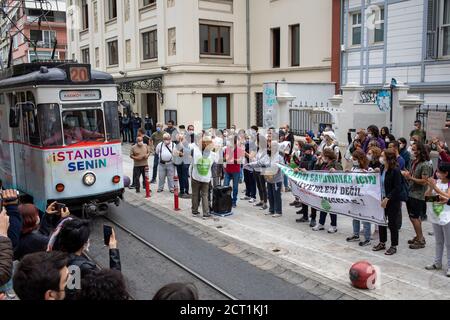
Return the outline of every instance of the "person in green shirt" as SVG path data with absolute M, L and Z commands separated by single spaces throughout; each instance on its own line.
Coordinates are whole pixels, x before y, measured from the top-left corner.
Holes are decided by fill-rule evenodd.
M 411 131 L 410 136 L 410 138 L 413 138 L 415 136 L 419 136 L 424 144 L 426 141 L 426 130 L 425 132 L 422 128 L 422 122 L 419 120 L 418 120 L 414 122 L 415 129 Z

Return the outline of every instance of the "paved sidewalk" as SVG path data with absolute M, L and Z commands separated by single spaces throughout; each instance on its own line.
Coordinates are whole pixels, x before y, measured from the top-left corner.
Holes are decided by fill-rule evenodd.
M 280 274 L 286 278 L 300 274 L 330 286 L 356 299 L 415 299 L 419 300 L 434 299 L 450 299 L 450 280 L 443 271 L 434 272 L 426 271 L 424 266 L 433 262 L 434 252 L 434 237 L 427 234 L 433 227 L 426 221 L 423 226 L 427 241 L 427 248 L 415 251 L 409 249 L 406 242 L 414 236 L 411 224 L 404 209 L 403 225 L 400 235 L 400 244 L 397 254 L 391 257 L 385 256 L 384 252 L 376 253 L 371 251 L 372 246 L 362 248 L 356 243 L 346 243 L 345 238 L 352 234 L 352 219 L 342 216 L 338 217 L 338 233 L 329 235 L 326 231 L 313 232 L 307 224 L 297 224 L 295 210 L 287 205 L 294 199 L 290 193 L 283 194 L 283 217 L 278 219 L 266 216 L 262 212 L 247 202 L 239 201 L 233 216 L 208 220 L 204 221 L 191 216 L 190 200 L 180 199 L 181 212 L 173 212 L 173 195 L 169 193 L 166 184 L 166 191 L 162 193 L 153 193 L 150 200 L 145 199 L 145 192 L 138 195 L 131 191 L 126 192 L 127 201 L 139 205 L 153 205 L 164 208 L 169 218 L 179 217 L 208 232 L 219 233 L 228 239 L 235 239 L 238 247 L 245 243 L 248 252 L 258 252 L 270 261 L 255 261 L 263 268 L 268 268 L 276 261 L 282 261 L 284 269 Z M 349 283 L 348 272 L 353 262 L 367 260 L 381 269 L 381 288 L 370 291 L 354 290 Z M 129 145 L 123 145 L 125 175 L 132 176 L 132 160 L 128 157 Z M 238 255 L 243 252 L 231 244 L 223 249 Z M 242 184 L 239 193 L 240 197 L 246 185 Z M 331 223 L 328 218 L 327 226 Z M 151 186 L 155 190 L 155 185 Z

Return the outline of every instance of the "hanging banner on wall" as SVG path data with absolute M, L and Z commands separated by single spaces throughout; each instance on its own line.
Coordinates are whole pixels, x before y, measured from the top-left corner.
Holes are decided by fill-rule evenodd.
M 276 127 L 278 106 L 277 95 L 277 89 L 275 83 L 265 83 L 263 89 L 263 125 L 264 129 L 268 129 L 272 127 Z
M 374 223 L 378 225 L 386 226 L 387 224 L 385 219 L 384 210 L 381 206 L 381 179 L 379 173 L 346 173 L 344 172 L 334 173 L 319 171 L 309 171 L 305 173 L 296 173 L 288 167 L 280 166 L 284 174 L 291 180 L 293 196 L 298 197 L 301 202 L 318 210 L 336 214 L 345 215 L 363 221 Z

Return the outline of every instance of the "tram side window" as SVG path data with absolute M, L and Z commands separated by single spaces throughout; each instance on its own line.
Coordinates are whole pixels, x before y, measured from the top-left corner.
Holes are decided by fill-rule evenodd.
M 37 111 L 34 107 L 33 110 L 30 110 L 25 113 L 28 122 L 28 126 L 29 142 L 32 145 L 39 146 L 41 145 L 40 132 L 38 124 L 39 123 L 37 115 Z
M 118 102 L 116 101 L 112 101 L 110 102 L 105 102 L 104 105 L 105 118 L 106 124 L 107 140 L 110 141 L 116 140 L 120 140 L 119 118 L 118 115 Z
M 42 143 L 44 147 L 62 146 L 63 144 L 61 124 L 59 104 L 39 104 L 38 107 L 38 121 L 40 128 Z

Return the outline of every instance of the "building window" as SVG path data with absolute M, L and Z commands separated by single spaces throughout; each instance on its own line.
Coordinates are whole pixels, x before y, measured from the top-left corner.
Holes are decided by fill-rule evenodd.
M 300 25 L 298 24 L 290 27 L 291 45 L 291 66 L 300 66 Z
M 177 110 L 166 110 L 164 111 L 165 117 L 165 123 L 168 123 L 169 121 L 173 121 L 176 126 L 177 124 Z
M 30 30 L 30 40 L 39 48 L 52 48 L 55 40 L 56 38 L 56 33 L 55 31 L 43 30 L 45 31 L 39 30 Z
M 443 12 L 442 21 L 442 27 L 441 25 L 443 39 L 442 44 L 443 42 L 442 49 L 442 56 L 450 56 L 450 0 L 443 0 L 442 3 Z
M 436 59 L 446 57 L 450 57 L 450 0 L 428 0 L 427 34 L 427 59 Z
M 127 39 L 125 43 L 126 53 L 126 63 L 131 63 L 131 40 L 129 39 L 128 40 Z
M 375 22 L 374 37 L 374 43 L 379 43 L 384 42 L 384 27 L 385 23 L 384 22 L 385 18 L 384 16 L 385 12 L 383 8 L 376 12 Z
M 99 68 L 100 64 L 100 54 L 99 49 L 97 46 L 95 49 L 95 67 L 98 68 Z
M 215 55 L 230 56 L 230 48 L 231 44 L 230 27 L 213 25 L 200 24 L 200 53 L 202 54 Z
M 81 52 L 82 62 L 86 64 L 89 64 L 90 63 L 89 48 L 84 48 L 86 49 L 82 49 Z
M 131 12 L 130 4 L 130 0 L 125 0 L 124 8 L 125 10 L 125 21 L 129 21 L 130 17 L 130 10 Z
M 262 92 L 258 92 L 255 94 L 256 102 L 256 124 L 258 127 L 262 127 L 264 126 L 263 122 L 264 118 L 263 103 L 263 94 Z
M 89 29 L 89 12 L 87 0 L 82 0 L 81 3 L 81 7 L 82 25 L 82 30 L 86 30 Z
M 281 53 L 280 55 L 281 46 L 280 48 L 281 42 L 281 37 L 280 28 L 272 28 L 271 31 L 272 52 L 272 67 L 275 68 L 279 68 L 280 66 Z
M 107 4 L 108 16 L 108 20 L 112 20 L 117 18 L 117 0 L 108 0 Z
M 142 2 L 141 1 L 141 6 L 142 8 L 150 6 L 156 5 L 156 0 L 141 0 Z
M 107 43 L 108 53 L 108 65 L 111 66 L 117 65 L 119 64 L 118 51 L 118 42 L 119 41 L 115 40 Z
M 143 56 L 143 60 L 157 59 L 158 55 L 157 40 L 157 30 L 154 30 L 142 33 Z
M 173 56 L 176 55 L 176 28 L 170 28 L 168 31 L 168 54 L 169 56 Z
M 362 27 L 361 23 L 362 23 L 361 17 L 361 13 L 355 13 L 351 15 L 351 20 L 352 24 L 351 25 L 351 34 L 352 42 L 351 40 L 352 45 L 356 46 L 357 45 L 361 45 L 361 35 Z
M 94 31 L 97 32 L 98 32 L 98 4 L 96 0 L 94 3 L 93 1 L 93 8 L 94 24 Z

